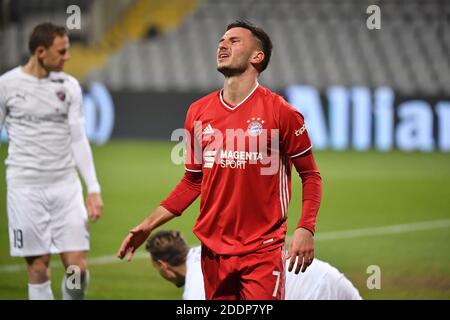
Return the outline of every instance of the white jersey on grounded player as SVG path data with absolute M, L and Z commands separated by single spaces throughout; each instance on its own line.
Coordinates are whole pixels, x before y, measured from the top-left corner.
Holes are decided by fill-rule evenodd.
M 48 77 L 40 79 L 24 72 L 19 66 L 0 76 L 0 131 L 4 122 L 9 136 L 9 143 L 8 156 L 6 160 L 8 185 L 46 185 L 62 179 L 75 172 L 75 162 L 71 149 L 72 138 L 70 126 L 84 122 L 82 106 L 82 93 L 78 80 L 63 72 L 50 73 Z
M 290 260 L 289 258 L 286 263 L 285 294 L 285 300 L 360 300 L 362 299 L 358 291 L 353 285 L 339 270 L 327 263 L 316 258 L 315 257 L 312 263 L 304 273 L 294 274 L 295 264 L 292 272 L 287 271 Z
M 187 256 L 186 261 L 186 270 L 185 283 L 183 295 L 183 300 L 205 300 L 205 294 L 204 287 L 203 276 L 201 268 L 201 247 L 199 246 L 190 249 Z
M 358 291 L 346 277 L 335 268 L 329 264 L 315 258 L 313 262 L 304 273 L 295 274 L 294 272 L 288 272 L 286 267 L 290 264 L 288 259 L 286 263 L 285 298 L 287 300 L 360 300 L 362 299 Z M 183 300 L 204 300 L 205 298 L 203 277 L 201 267 L 201 247 L 190 248 L 186 261 L 186 272 L 185 287 L 183 295 Z

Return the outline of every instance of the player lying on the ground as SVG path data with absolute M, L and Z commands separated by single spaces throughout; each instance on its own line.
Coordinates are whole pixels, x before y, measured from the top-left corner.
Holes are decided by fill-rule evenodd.
M 183 300 L 205 300 L 205 295 L 203 277 L 201 267 L 201 246 L 190 248 L 180 233 L 176 231 L 159 231 L 148 239 L 146 245 L 146 250 L 150 253 L 153 266 L 158 270 L 162 277 L 180 287 L 184 286 Z M 285 287 L 285 300 L 360 300 L 361 298 L 358 291 L 347 278 L 334 267 L 327 263 L 315 258 L 313 262 L 304 273 L 295 274 L 294 272 L 286 272 Z M 286 260 L 286 269 L 289 264 L 291 260 Z

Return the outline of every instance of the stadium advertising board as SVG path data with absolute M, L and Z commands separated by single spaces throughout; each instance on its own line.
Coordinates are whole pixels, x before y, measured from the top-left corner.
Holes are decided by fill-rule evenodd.
M 304 115 L 315 149 L 326 149 L 341 150 L 352 149 L 361 151 L 370 150 L 387 151 L 397 149 L 403 151 L 433 151 L 450 152 L 450 99 L 443 97 L 408 97 L 397 94 L 390 88 L 384 87 L 373 90 L 365 87 L 331 87 L 323 93 L 311 86 L 292 86 L 283 91 L 279 91 L 286 99 Z M 138 93 L 126 92 L 117 92 L 112 94 L 116 104 L 117 120 L 112 137 L 145 138 L 168 140 L 175 129 L 182 127 L 187 109 L 191 103 L 203 96 L 206 92 L 186 93 L 143 92 Z
M 323 93 L 311 86 L 293 85 L 280 92 L 289 102 L 303 114 L 315 149 L 345 150 L 350 149 L 361 151 L 371 150 L 386 151 L 397 149 L 403 151 L 419 151 L 428 152 L 433 151 L 450 152 L 450 99 L 437 97 L 409 97 L 398 95 L 390 87 L 383 87 L 372 90 L 366 87 L 355 87 L 349 88 L 340 86 L 330 87 Z M 204 92 L 109 92 L 105 86 L 99 83 L 92 83 L 84 95 L 84 107 L 87 135 L 90 141 L 96 144 L 104 144 L 111 138 L 135 138 L 168 140 L 174 130 L 183 127 L 185 114 L 190 104 L 205 94 Z M 2 142 L 7 140 L 6 131 L 2 130 Z
M 358 87 L 348 88 L 339 86 L 330 87 L 321 97 L 317 89 L 309 86 L 292 86 L 286 89 L 286 99 L 304 115 L 310 136 L 316 149 L 333 149 L 338 150 L 353 149 L 362 151 L 372 149 L 383 151 L 388 151 L 395 148 L 404 151 L 432 151 L 437 150 L 446 152 L 450 151 L 450 100 L 431 98 L 413 98 L 396 96 L 393 90 L 388 87 L 382 87 L 372 91 L 365 87 Z

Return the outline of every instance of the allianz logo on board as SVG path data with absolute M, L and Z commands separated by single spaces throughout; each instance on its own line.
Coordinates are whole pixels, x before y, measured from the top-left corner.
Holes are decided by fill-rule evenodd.
M 394 106 L 395 96 L 394 91 L 388 87 L 378 88 L 372 92 L 368 87 L 357 87 L 347 88 L 338 86 L 328 88 L 325 95 L 328 105 L 328 111 L 326 115 L 319 92 L 316 88 L 310 86 L 294 85 L 286 89 L 287 100 L 304 115 L 306 124 L 315 149 L 333 149 L 338 150 L 353 149 L 362 151 L 372 149 L 383 151 L 388 151 L 396 148 L 403 151 L 437 151 L 450 152 L 450 101 L 437 101 L 433 106 L 427 100 L 408 100 Z

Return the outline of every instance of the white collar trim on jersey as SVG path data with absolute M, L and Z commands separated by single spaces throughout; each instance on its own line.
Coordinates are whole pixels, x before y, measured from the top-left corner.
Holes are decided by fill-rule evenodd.
M 38 82 L 42 81 L 51 80 L 60 79 L 61 75 L 63 75 L 63 72 L 48 72 L 50 73 L 46 76 L 48 77 L 39 78 L 33 75 L 28 73 L 23 70 L 23 66 L 19 66 L 15 68 L 19 74 L 23 76 L 24 77 L 31 79 L 34 81 Z
M 222 95 L 223 93 L 223 88 L 220 92 L 220 95 L 219 93 L 221 103 L 227 108 L 231 110 L 234 110 L 246 101 L 254 92 L 258 87 L 259 85 L 258 81 L 256 81 L 256 85 L 254 89 L 239 103 L 235 106 L 234 107 L 230 107 L 223 99 Z

